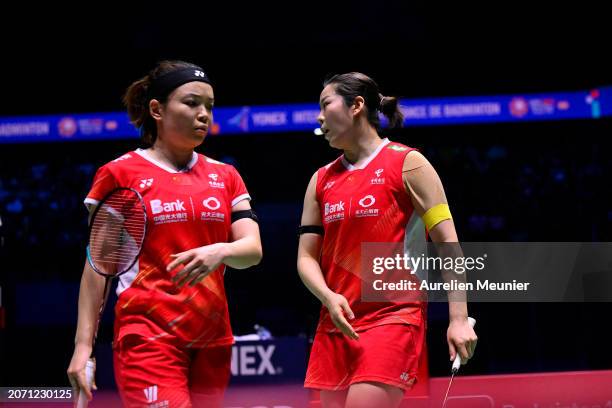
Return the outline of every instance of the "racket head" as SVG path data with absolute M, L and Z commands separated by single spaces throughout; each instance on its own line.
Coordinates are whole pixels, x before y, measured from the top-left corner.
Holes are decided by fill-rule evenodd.
M 116 277 L 130 270 L 136 262 L 141 252 L 146 232 L 147 217 L 145 204 L 139 192 L 131 188 L 120 187 L 111 191 L 99 202 L 92 215 L 89 227 L 89 244 L 87 248 L 87 258 L 90 265 L 96 272 L 106 277 Z

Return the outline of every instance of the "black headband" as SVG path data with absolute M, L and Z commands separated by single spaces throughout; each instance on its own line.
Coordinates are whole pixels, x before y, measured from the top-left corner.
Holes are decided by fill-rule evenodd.
M 169 95 L 173 90 L 186 83 L 196 81 L 207 83 L 212 85 L 206 73 L 200 67 L 193 67 L 191 68 L 182 68 L 162 75 L 152 81 L 148 91 L 148 99 L 163 99 Z

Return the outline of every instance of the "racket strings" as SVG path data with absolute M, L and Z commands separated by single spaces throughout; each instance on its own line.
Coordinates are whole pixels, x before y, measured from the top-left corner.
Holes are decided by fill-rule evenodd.
M 123 272 L 129 268 L 139 254 L 146 228 L 146 217 L 141 201 L 133 192 L 126 190 L 113 195 L 104 201 L 94 217 L 90 232 L 90 257 L 97 268 L 104 274 L 115 275 Z

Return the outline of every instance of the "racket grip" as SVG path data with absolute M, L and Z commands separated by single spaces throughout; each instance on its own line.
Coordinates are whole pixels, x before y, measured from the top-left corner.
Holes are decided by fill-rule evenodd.
M 86 364 L 86 380 L 90 390 L 92 389 L 93 379 L 94 379 L 95 363 L 92 359 L 89 359 Z M 77 404 L 77 408 L 86 408 L 88 405 L 88 400 L 86 394 L 81 390 L 79 390 L 79 396 Z
M 456 373 L 459 369 L 461 364 L 461 357 L 458 352 L 457 353 L 452 365 L 452 371 Z M 472 317 L 468 317 L 468 321 L 471 327 L 473 328 L 476 324 L 476 320 Z

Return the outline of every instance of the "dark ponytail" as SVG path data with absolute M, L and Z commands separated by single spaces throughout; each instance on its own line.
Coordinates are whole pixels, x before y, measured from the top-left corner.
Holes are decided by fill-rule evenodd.
M 385 96 L 381 95 L 381 99 L 379 107 L 380 112 L 389 120 L 389 128 L 393 129 L 403 127 L 404 116 L 400 109 L 399 103 L 399 99 L 395 97 Z
M 156 123 L 149 114 L 148 97 L 148 91 L 151 81 L 148 75 L 130 84 L 122 100 L 127 108 L 129 118 L 132 124 L 140 130 L 141 141 L 145 147 L 149 147 L 154 144 L 157 134 Z

